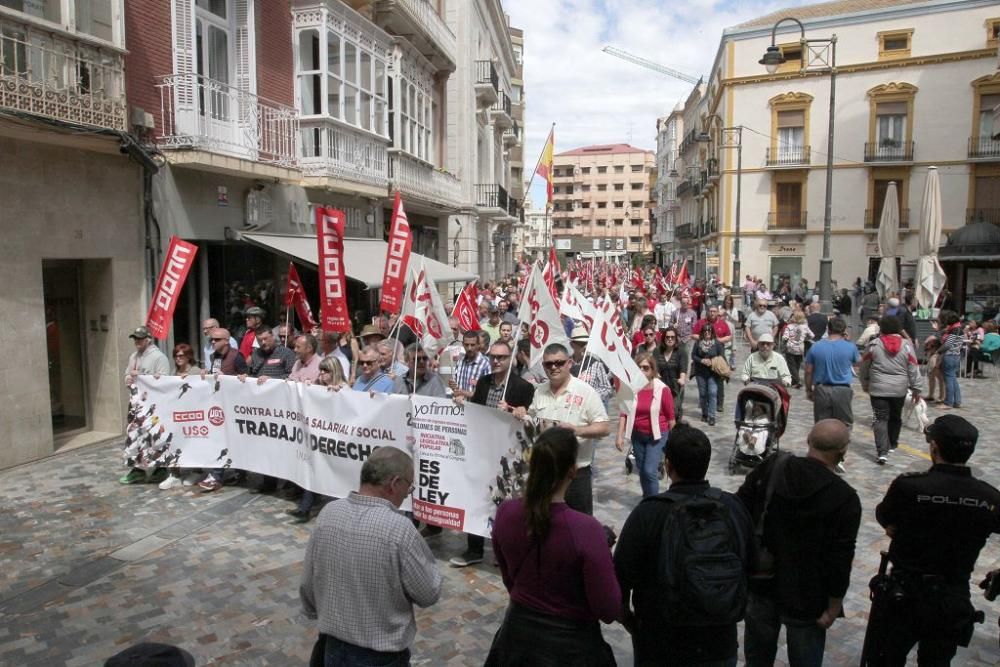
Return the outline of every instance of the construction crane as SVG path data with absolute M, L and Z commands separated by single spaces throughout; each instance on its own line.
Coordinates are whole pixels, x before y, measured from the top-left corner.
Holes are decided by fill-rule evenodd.
M 700 84 L 702 79 L 691 76 L 641 57 L 632 54 L 612 46 L 606 46 L 601 50 L 610 55 L 657 72 L 663 74 L 667 75 L 694 85 Z

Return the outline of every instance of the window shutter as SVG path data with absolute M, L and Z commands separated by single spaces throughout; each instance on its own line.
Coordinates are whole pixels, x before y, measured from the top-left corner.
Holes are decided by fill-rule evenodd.
M 792 110 L 790 111 L 779 111 L 777 117 L 777 125 L 779 128 L 788 127 L 804 127 L 804 110 Z
M 254 0 L 234 0 L 234 10 L 236 27 L 235 32 L 235 50 L 236 54 L 235 73 L 235 84 L 238 90 L 256 94 L 255 55 Z
M 193 110 L 195 106 L 195 86 L 194 75 L 196 71 L 194 0 L 172 0 L 173 46 L 174 76 L 179 77 L 175 87 L 176 105 L 178 110 Z
M 887 102 L 885 103 L 878 103 L 876 107 L 876 115 L 907 115 L 907 102 Z

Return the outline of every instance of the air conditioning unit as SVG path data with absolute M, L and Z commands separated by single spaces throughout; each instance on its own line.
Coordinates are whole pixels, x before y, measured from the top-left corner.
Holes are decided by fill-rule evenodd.
M 155 123 L 153 115 L 142 108 L 133 106 L 131 109 L 130 121 L 133 128 L 140 128 L 150 130 L 155 129 Z

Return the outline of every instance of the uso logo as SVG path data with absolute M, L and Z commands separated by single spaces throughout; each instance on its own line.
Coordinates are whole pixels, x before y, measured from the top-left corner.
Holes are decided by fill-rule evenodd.
M 221 426 L 225 420 L 223 409 L 219 406 L 213 406 L 208 412 L 208 421 L 214 426 Z

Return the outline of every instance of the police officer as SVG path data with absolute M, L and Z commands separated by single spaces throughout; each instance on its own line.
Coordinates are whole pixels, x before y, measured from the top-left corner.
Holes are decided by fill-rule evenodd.
M 963 417 L 949 414 L 937 418 L 925 431 L 933 466 L 925 472 L 900 475 L 891 485 L 884 499 L 876 508 L 876 518 L 892 539 L 889 550 L 893 594 L 887 612 L 888 621 L 880 633 L 883 659 L 879 664 L 903 666 L 912 647 L 918 643 L 918 665 L 949 665 L 959 646 L 968 646 L 976 616 L 970 599 L 969 580 L 977 558 L 989 536 L 1000 531 L 1000 490 L 973 477 L 967 463 L 975 449 L 979 431 Z

